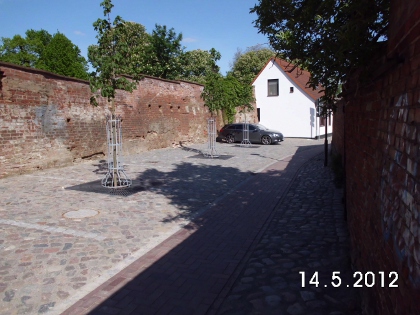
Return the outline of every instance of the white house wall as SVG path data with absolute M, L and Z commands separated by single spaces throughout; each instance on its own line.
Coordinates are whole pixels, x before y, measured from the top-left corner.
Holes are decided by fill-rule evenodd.
M 319 129 L 319 120 L 316 116 L 315 100 L 313 100 L 289 78 L 277 64 L 270 62 L 260 74 L 254 82 L 256 102 L 257 106 L 260 110 L 260 123 L 265 126 L 271 129 L 277 130 L 283 133 L 284 137 L 293 137 L 314 138 L 325 133 L 325 128 L 321 127 L 321 132 Z M 279 96 L 268 96 L 268 79 L 279 79 Z M 332 133 L 332 124 L 328 128 L 328 133 Z M 290 87 L 294 87 L 294 92 L 290 94 Z

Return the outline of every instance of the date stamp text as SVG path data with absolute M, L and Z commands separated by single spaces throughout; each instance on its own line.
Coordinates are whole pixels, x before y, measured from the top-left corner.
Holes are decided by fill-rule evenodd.
M 319 278 L 319 274 L 317 270 L 312 274 L 307 276 L 305 271 L 300 271 L 299 273 L 301 276 L 301 284 L 303 288 L 307 285 L 312 285 L 316 287 L 326 287 L 330 286 L 335 287 L 341 287 L 341 286 L 358 288 L 365 287 L 373 287 L 378 284 L 381 287 L 397 288 L 398 273 L 394 271 L 388 273 L 380 271 L 375 274 L 374 272 L 368 271 L 364 273 L 357 271 L 353 273 L 353 279 L 352 283 L 343 283 L 339 271 L 333 271 L 331 277 L 330 281 L 324 283 L 320 283 Z

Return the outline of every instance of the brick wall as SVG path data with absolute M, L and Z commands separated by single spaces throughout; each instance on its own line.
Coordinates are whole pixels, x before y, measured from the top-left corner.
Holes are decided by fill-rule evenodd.
M 107 101 L 101 100 L 99 106 L 95 108 L 88 102 L 91 95 L 89 85 L 86 81 L 64 77 L 39 70 L 25 68 L 5 63 L 0 63 L 0 177 L 51 167 L 67 165 L 88 158 L 102 158 L 106 152 L 105 117 L 109 114 Z M 117 113 L 121 115 L 123 122 L 123 150 L 127 154 L 175 145 L 182 141 L 204 142 L 207 138 L 207 120 L 209 113 L 200 96 L 203 86 L 197 84 L 162 80 L 145 76 L 139 83 L 138 87 L 132 94 L 122 91 L 117 94 Z M 217 119 L 221 125 L 221 119 Z
M 346 172 L 346 206 L 351 237 L 352 259 L 355 269 L 365 274 L 370 270 L 377 275 L 375 285 L 371 288 L 364 288 L 360 290 L 363 300 L 366 314 L 420 314 L 420 185 L 419 181 L 420 171 L 420 33 L 420 3 L 416 0 L 392 1 L 390 33 L 387 49 L 373 62 L 372 79 L 358 84 L 357 72 L 346 85 L 343 99 L 335 116 L 334 124 L 333 147 L 344 156 Z M 388 288 L 391 278 L 387 277 L 392 270 L 398 273 L 398 288 Z M 381 288 L 379 271 L 385 271 L 385 287 Z

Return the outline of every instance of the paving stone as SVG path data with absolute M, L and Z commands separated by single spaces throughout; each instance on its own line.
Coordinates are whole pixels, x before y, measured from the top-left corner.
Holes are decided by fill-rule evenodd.
M 49 310 L 53 308 L 55 304 L 55 302 L 51 302 L 46 304 L 41 305 L 38 311 L 38 314 L 43 314 L 49 312 Z
M 305 308 L 301 305 L 299 303 L 295 303 L 287 308 L 287 313 L 291 315 L 297 315 L 304 314 L 305 312 Z
M 312 300 L 315 299 L 315 294 L 313 292 L 307 291 L 300 291 L 300 294 L 303 300 L 306 301 Z
M 241 279 L 241 282 L 244 283 L 249 283 L 254 281 L 254 278 L 252 277 L 245 277 Z
M 293 293 L 289 292 L 284 292 L 280 293 L 281 296 L 285 302 L 292 303 L 296 301 L 297 297 L 297 295 Z
M 257 273 L 256 269 L 252 268 L 249 268 L 245 270 L 244 275 L 244 276 L 248 276 L 253 275 Z
M 264 300 L 262 299 L 253 299 L 255 300 L 251 300 L 250 303 L 256 311 L 261 311 L 265 309 L 265 307 Z
M 15 294 L 14 290 L 8 290 L 4 292 L 4 296 L 3 301 L 8 302 L 12 301 L 15 295 Z
M 342 213 L 342 206 L 332 206 L 331 199 L 340 198 L 340 191 L 335 189 L 330 171 L 322 166 L 322 160 L 306 166 L 296 178 L 285 198 L 278 207 L 259 244 L 251 257 L 260 257 L 263 261 L 265 253 L 271 253 L 270 258 L 274 263 L 274 271 L 265 270 L 263 275 L 263 268 L 255 268 L 256 274 L 252 274 L 260 284 L 265 284 L 259 287 L 266 296 L 279 296 L 284 310 L 287 314 L 326 314 L 327 310 L 340 312 L 340 308 L 344 304 L 349 305 L 348 314 L 360 314 L 360 302 L 354 302 L 355 308 L 351 309 L 350 304 L 347 297 L 348 292 L 344 293 L 345 298 L 340 301 L 336 299 L 339 288 L 316 287 L 308 283 L 315 271 L 331 274 L 332 270 L 340 270 L 341 274 L 351 275 L 351 270 L 346 261 L 349 257 L 348 247 L 346 245 L 348 234 L 341 241 L 337 231 L 345 231 L 345 222 L 342 215 L 333 215 L 334 211 Z M 302 277 L 299 272 L 309 267 L 311 271 L 306 272 L 305 290 L 302 290 Z M 244 309 L 244 313 L 251 313 L 256 312 L 251 303 L 249 307 Z M 317 183 L 320 190 L 315 193 L 314 189 L 308 191 L 308 187 Z M 251 266 L 255 266 L 255 260 L 244 266 L 245 273 Z M 358 294 L 355 290 L 351 290 L 351 297 L 358 301 Z M 330 282 L 330 277 L 319 277 L 319 281 Z M 269 309 L 258 310 L 258 312 L 270 314 Z M 273 252 L 281 249 L 281 255 Z M 302 298 L 303 304 L 297 300 Z M 314 205 L 314 199 L 319 201 Z M 333 197 L 329 195 L 333 191 Z M 236 290 L 234 285 L 232 290 Z
M 126 171 L 133 179 L 134 186 L 142 188 L 129 196 L 122 196 L 96 192 L 90 188 L 98 184 L 103 175 L 102 162 L 94 161 L 63 168 L 44 170 L 29 174 L 0 179 L 0 186 L 6 198 L 0 198 L 0 226 L 3 232 L 0 241 L 2 252 L 0 259 L 0 315 L 26 310 L 29 314 L 47 310 L 49 314 L 58 314 L 71 306 L 91 291 L 124 270 L 151 250 L 163 246 L 165 240 L 174 236 L 191 222 L 213 210 L 214 204 L 222 205 L 235 190 L 238 210 L 247 206 L 240 202 L 247 194 L 242 193 L 249 183 L 276 173 L 287 182 L 292 182 L 291 188 L 287 191 L 276 186 L 266 185 L 274 196 L 272 205 L 264 203 L 270 199 L 256 193 L 247 202 L 254 202 L 253 211 L 261 206 L 274 208 L 279 199 L 274 194 L 285 197 L 275 210 L 279 215 L 272 216 L 273 227 L 262 226 L 263 237 L 251 264 L 242 269 L 250 274 L 242 274 L 237 277 L 253 284 L 260 280 L 257 285 L 243 286 L 240 296 L 230 314 L 251 311 L 250 299 L 258 301 L 258 307 L 267 307 L 266 296 L 279 296 L 286 302 L 295 303 L 300 283 L 299 276 L 278 282 L 272 286 L 275 291 L 261 294 L 259 287 L 271 284 L 270 279 L 296 272 L 314 250 L 306 245 L 314 237 L 301 231 L 321 232 L 336 223 L 326 216 L 328 212 L 341 211 L 339 202 L 335 204 L 336 210 L 323 207 L 336 197 L 319 193 L 333 188 L 324 186 L 326 178 L 331 180 L 331 175 L 319 161 L 301 169 L 276 171 L 275 167 L 287 161 L 293 164 L 293 154 L 305 147 L 315 151 L 317 145 L 322 147 L 323 140 L 287 139 L 280 145 L 244 149 L 231 145 L 220 144 L 220 152 L 231 159 L 210 159 L 197 157 L 197 152 L 180 149 L 163 149 L 125 157 Z M 243 251 L 232 259 L 230 264 L 216 274 L 229 277 L 213 285 L 213 291 L 219 292 L 245 256 Z M 324 238 L 318 237 L 318 247 L 325 243 L 333 245 L 337 234 L 341 243 L 347 240 L 346 228 L 339 226 Z M 335 250 L 323 252 L 315 257 L 340 255 L 340 247 L 330 246 Z M 93 217 L 81 217 L 65 218 L 64 213 L 86 214 L 95 213 Z M 277 257 L 288 253 L 289 260 L 279 264 Z M 107 299 L 110 291 L 95 291 L 100 296 Z M 207 144 L 195 144 L 192 149 L 204 150 Z M 215 253 L 222 253 L 224 247 L 212 245 Z M 187 299 L 189 291 L 181 284 L 179 288 Z M 283 293 L 289 284 L 294 291 L 289 296 Z M 165 254 L 155 255 L 155 260 L 165 259 Z M 204 223 L 197 231 L 203 233 L 206 227 Z M 86 184 L 87 190 L 80 189 L 80 184 Z M 216 241 L 217 237 L 213 235 L 207 239 Z M 191 298 L 199 304 L 202 298 Z M 137 308 L 151 311 L 149 306 Z M 221 231 L 227 230 L 220 221 Z M 200 295 L 200 289 L 190 294 Z M 80 310 L 76 303 L 73 310 Z M 247 245 L 254 240 L 246 239 Z M 216 299 L 207 295 L 207 299 Z
M 265 296 L 265 301 L 269 306 L 274 307 L 278 306 L 282 300 L 280 296 L 276 295 L 270 295 L 266 297 Z

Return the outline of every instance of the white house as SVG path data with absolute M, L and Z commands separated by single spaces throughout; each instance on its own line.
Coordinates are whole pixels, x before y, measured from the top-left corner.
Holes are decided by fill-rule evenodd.
M 284 137 L 318 138 L 325 136 L 325 122 L 327 125 L 327 134 L 332 133 L 332 116 L 326 120 L 325 118 L 320 118 L 316 116 L 318 100 L 323 94 L 318 90 L 314 90 L 306 85 L 310 77 L 309 72 L 303 70 L 288 62 L 278 58 L 271 58 L 256 77 L 252 84 L 255 90 L 255 95 L 259 121 L 263 125 L 271 129 L 277 130 L 283 133 Z

